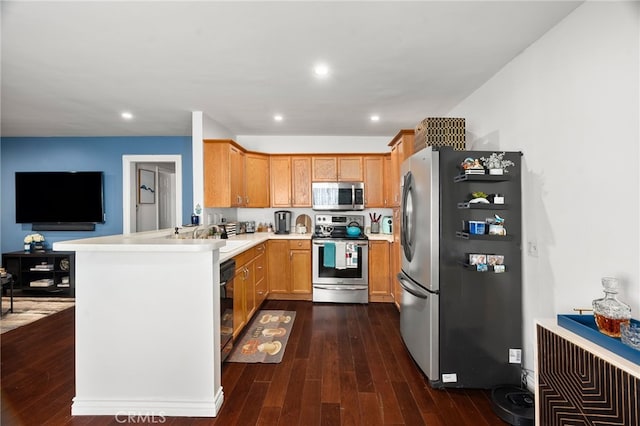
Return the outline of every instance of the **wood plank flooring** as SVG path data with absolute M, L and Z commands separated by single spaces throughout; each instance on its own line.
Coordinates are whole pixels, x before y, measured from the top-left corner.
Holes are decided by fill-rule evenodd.
M 399 316 L 393 304 L 346 305 L 316 304 L 309 302 L 268 300 L 261 309 L 283 309 L 296 311 L 296 318 L 283 360 L 280 364 L 246 364 L 228 363 L 224 365 L 222 378 L 225 400 L 218 418 L 148 418 L 145 424 L 192 425 L 407 425 L 451 426 L 506 425 L 492 411 L 487 390 L 435 390 L 430 388 L 404 348 L 399 331 Z M 2 406 L 0 423 L 5 426 L 58 425 L 119 425 L 126 419 L 109 416 L 70 416 L 70 405 L 75 392 L 74 359 L 74 309 L 70 309 L 2 335 L 1 351 Z

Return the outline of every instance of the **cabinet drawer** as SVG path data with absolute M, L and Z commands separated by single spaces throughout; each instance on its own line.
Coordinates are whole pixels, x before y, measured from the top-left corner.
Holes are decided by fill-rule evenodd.
M 255 259 L 255 282 L 257 282 L 264 279 L 266 275 L 266 256 L 259 254 Z
M 266 243 L 261 243 L 257 245 L 253 248 L 255 257 L 265 253 L 266 251 L 266 244 L 268 243 L 264 242 Z
M 250 261 L 255 257 L 255 248 L 251 248 L 235 256 L 234 258 L 236 262 L 236 270 L 237 270 L 241 267 L 246 264 Z
M 309 240 L 289 240 L 289 248 L 292 249 L 297 250 L 301 250 L 305 249 L 310 250 L 311 248 L 311 241 Z
M 258 282 L 257 281 L 255 289 L 256 293 L 256 306 L 258 307 L 261 303 L 266 297 L 268 292 L 267 286 L 267 282 L 266 280 L 262 280 Z

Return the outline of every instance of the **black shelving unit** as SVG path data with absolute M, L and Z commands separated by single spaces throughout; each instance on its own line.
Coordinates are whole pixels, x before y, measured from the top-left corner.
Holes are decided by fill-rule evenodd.
M 2 254 L 2 264 L 15 280 L 14 289 L 17 290 L 15 295 L 71 297 L 75 297 L 75 252 L 50 251 L 38 252 L 27 252 L 17 251 Z M 39 280 L 51 280 L 52 285 L 39 286 L 35 283 Z M 68 283 L 63 282 L 64 277 L 68 277 Z M 42 265 L 48 265 L 44 270 Z
M 441 348 L 449 348 L 444 356 L 440 355 L 439 372 L 456 373 L 458 382 L 449 383 L 439 380 L 431 384 L 437 387 L 454 387 L 487 388 L 503 384 L 520 384 L 521 365 L 508 362 L 509 350 L 522 348 L 522 271 L 521 247 L 522 225 L 521 196 L 521 152 L 506 152 L 504 158 L 514 162 L 507 174 L 499 175 L 460 174 L 460 164 L 468 157 L 477 158 L 490 156 L 493 151 L 452 151 L 440 149 L 440 156 L 440 289 L 439 298 L 440 322 L 439 339 Z M 506 235 L 473 234 L 462 224 L 471 221 L 484 221 L 497 215 L 505 220 Z M 502 255 L 504 270 L 496 270 L 488 263 L 486 270 L 470 263 L 469 254 Z M 469 203 L 469 197 L 474 191 L 504 196 L 504 204 L 482 203 Z

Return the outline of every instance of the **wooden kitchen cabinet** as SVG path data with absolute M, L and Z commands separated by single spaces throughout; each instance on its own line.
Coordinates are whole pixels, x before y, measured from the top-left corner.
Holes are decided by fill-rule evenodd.
M 270 165 L 271 203 L 271 207 L 291 207 L 291 185 L 292 181 L 291 176 L 291 160 L 290 156 L 271 156 L 270 161 Z
M 255 303 L 255 310 L 257 311 L 262 303 L 266 298 L 268 293 L 267 272 L 267 243 L 265 242 L 254 247 L 255 252 L 254 265 L 254 271 Z
M 381 155 L 376 156 L 363 156 L 365 192 L 365 208 L 386 207 L 385 202 L 384 168 L 385 164 L 385 157 Z
M 402 249 L 400 239 L 400 208 L 393 208 L 393 241 L 390 247 L 390 269 L 392 297 L 397 308 L 400 309 L 400 305 L 402 296 L 402 289 L 396 277 L 400 271 L 402 266 Z
M 307 156 L 271 156 L 271 174 L 270 178 L 271 184 L 271 207 L 311 207 L 312 203 L 311 194 L 311 157 Z
M 384 207 L 391 207 L 392 205 L 391 199 L 392 201 L 393 196 L 391 188 L 395 178 L 391 175 L 391 157 L 390 153 L 384 156 L 383 169 L 384 195 Z
M 312 291 L 311 276 L 311 240 L 289 240 L 290 244 L 291 280 L 291 292 L 296 295 L 311 296 Z
M 246 194 L 245 189 L 245 155 L 242 149 L 232 140 L 203 140 L 203 149 L 204 199 L 205 207 L 244 207 Z
M 245 158 L 245 185 L 246 191 L 245 206 L 257 208 L 270 206 L 270 187 L 269 156 L 263 154 L 253 153 L 246 153 Z
M 363 181 L 363 160 L 362 156 L 343 155 L 339 156 L 312 156 L 312 181 L 326 181 L 330 182 L 341 181 Z
M 412 154 L 414 138 L 414 130 L 401 130 L 388 145 L 391 147 L 391 152 L 390 156 L 391 162 L 389 187 L 388 190 L 391 198 L 389 207 L 399 207 L 401 202 L 400 186 L 401 178 L 401 172 L 400 170 L 402 162 Z
M 390 244 L 386 241 L 379 241 L 369 240 L 369 302 L 392 302 L 391 290 L 390 286 L 391 282 L 390 271 Z
M 312 207 L 311 176 L 311 157 L 307 156 L 291 156 L 291 167 L 292 171 L 291 178 L 291 184 L 292 198 L 291 207 Z
M 338 156 L 338 181 L 354 181 L 359 182 L 364 180 L 363 171 L 363 160 L 362 156 Z
M 265 263 L 267 247 L 267 243 L 262 243 L 234 257 L 236 261 L 236 272 L 231 287 L 233 293 L 234 317 L 234 327 L 233 335 L 234 339 L 240 334 L 243 329 L 249 322 L 259 307 L 266 297 L 267 293 Z
M 269 240 L 268 244 L 267 267 L 269 290 L 268 298 L 273 299 L 296 300 L 311 300 L 311 240 L 296 240 Z
M 229 148 L 230 163 L 231 167 L 230 172 L 231 202 L 231 207 L 244 207 L 246 204 L 245 170 L 245 153 L 237 146 L 230 145 Z

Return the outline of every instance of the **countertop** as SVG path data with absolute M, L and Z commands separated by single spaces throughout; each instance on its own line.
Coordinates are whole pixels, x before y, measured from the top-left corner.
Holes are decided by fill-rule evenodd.
M 53 249 L 57 251 L 98 251 L 107 252 L 118 251 L 141 252 L 197 252 L 210 251 L 224 246 L 223 240 L 209 239 L 174 239 L 169 237 L 173 234 L 173 230 L 165 229 L 163 230 L 151 231 L 89 238 L 56 242 L 53 243 Z
M 227 240 L 221 239 L 207 239 L 171 238 L 174 230 L 168 229 L 161 230 L 81 239 L 55 242 L 52 249 L 59 251 L 105 251 L 156 252 L 196 252 L 220 249 L 220 262 L 233 257 L 265 241 L 281 239 L 290 240 L 294 239 L 309 240 L 313 237 L 311 233 L 300 234 L 296 233 L 284 234 L 278 234 L 266 232 L 236 235 Z M 393 242 L 393 236 L 388 234 L 366 234 L 371 241 L 382 241 Z M 246 241 L 246 244 L 238 245 L 232 241 Z

